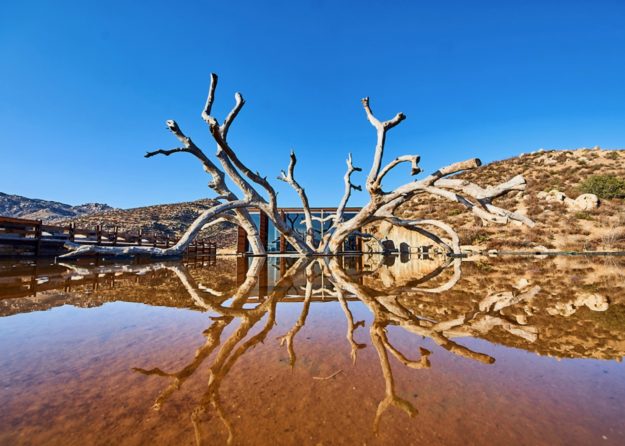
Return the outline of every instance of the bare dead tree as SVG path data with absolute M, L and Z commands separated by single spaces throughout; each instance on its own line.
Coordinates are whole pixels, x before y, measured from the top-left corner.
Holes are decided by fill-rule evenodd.
M 229 221 L 244 229 L 254 255 L 265 255 L 265 250 L 257 228 L 250 216 L 250 209 L 254 208 L 265 214 L 290 245 L 301 255 L 333 254 L 341 251 L 345 241 L 351 235 L 368 236 L 362 231 L 371 223 L 383 221 L 421 233 L 429 237 L 448 252 L 456 254 L 460 252 L 458 235 L 451 226 L 441 221 L 427 218 L 404 219 L 394 215 L 397 208 L 417 196 L 425 195 L 439 197 L 462 204 L 483 221 L 502 224 L 515 220 L 532 227 L 533 222 L 524 215 L 495 206 L 491 200 L 510 191 L 521 191 L 525 189 L 525 179 L 520 175 L 496 186 L 482 187 L 466 180 L 449 177 L 455 174 L 480 167 L 481 161 L 476 158 L 455 163 L 444 167 L 421 179 L 409 182 L 389 192 L 383 189 L 383 179 L 400 164 L 410 163 L 412 176 L 421 172 L 419 155 L 402 155 L 383 165 L 387 133 L 406 118 L 401 112 L 388 121 L 380 121 L 371 110 L 369 98 L 361 99 L 367 118 L 376 131 L 376 142 L 372 163 L 364 185 L 369 195 L 369 202 L 350 219 L 346 219 L 344 213 L 352 191 L 363 189 L 352 181 L 352 174 L 362 170 L 353 165 L 351 153 L 347 159 L 347 168 L 344 178 L 345 190 L 335 213 L 323 220 L 332 222 L 330 227 L 320 239 L 316 239 L 313 224 L 314 219 L 305 190 L 295 178 L 296 155 L 291 151 L 289 167 L 278 178 L 293 187 L 301 202 L 304 214 L 305 233 L 301 233 L 285 222 L 279 211 L 276 191 L 265 177 L 249 168 L 238 156 L 227 140 L 229 130 L 245 103 L 241 93 L 235 93 L 235 105 L 221 123 L 211 114 L 218 78 L 212 73 L 208 96 L 201 114 L 216 145 L 216 164 L 183 132 L 175 121 L 167 120 L 167 127 L 182 145 L 172 149 L 159 149 L 145 154 L 147 158 L 159 155 L 169 156 L 176 153 L 188 153 L 198 159 L 211 178 L 208 185 L 217 195 L 217 205 L 201 213 L 176 244 L 170 248 L 140 247 L 81 246 L 69 242 L 65 244 L 70 251 L 66 258 L 92 252 L 111 255 L 145 254 L 155 256 L 180 256 L 203 228 L 221 221 Z M 241 198 L 231 190 L 225 182 L 226 174 L 240 190 Z M 443 236 L 434 235 L 442 230 Z

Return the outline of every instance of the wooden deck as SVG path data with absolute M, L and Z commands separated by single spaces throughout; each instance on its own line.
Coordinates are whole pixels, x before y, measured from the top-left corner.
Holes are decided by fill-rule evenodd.
M 156 234 L 148 234 L 140 232 L 120 232 L 116 226 L 113 230 L 105 230 L 100 225 L 92 229 L 77 228 L 74 224 L 63 226 L 57 226 L 44 224 L 39 220 L 31 220 L 0 216 L 0 257 L 20 257 L 24 256 L 35 257 L 57 256 L 68 251 L 64 247 L 65 242 L 69 241 L 83 245 L 120 246 L 150 246 L 162 248 L 167 248 L 174 245 L 175 241 L 166 236 L 160 236 Z M 213 241 L 204 239 L 195 239 L 187 249 L 186 255 L 197 257 L 216 255 L 216 245 Z

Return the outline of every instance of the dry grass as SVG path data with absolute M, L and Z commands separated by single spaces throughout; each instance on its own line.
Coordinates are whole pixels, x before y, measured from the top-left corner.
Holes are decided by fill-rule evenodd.
M 612 227 L 625 227 L 625 215 L 623 199 L 613 198 L 603 199 L 599 208 L 591 211 L 571 211 L 563 204 L 538 199 L 537 194 L 542 191 L 559 190 L 574 200 L 581 192 L 580 187 L 587 178 L 599 175 L 610 175 L 625 179 L 625 156 L 623 151 L 606 150 L 590 149 L 541 151 L 491 163 L 457 176 L 484 186 L 492 185 L 505 181 L 521 173 L 526 179 L 527 185 L 525 193 L 512 193 L 494 200 L 496 204 L 507 209 L 516 209 L 526 214 L 537 223 L 534 229 L 520 228 L 514 225 L 503 226 L 490 224 L 484 226 L 476 224 L 474 216 L 465 209 L 436 198 L 416 199 L 400 208 L 401 215 L 416 218 L 425 216 L 446 221 L 458 230 L 463 244 L 486 244 L 487 248 L 505 249 L 542 245 L 553 249 L 581 250 L 585 248 L 603 245 L 603 237 L 608 237 Z M 620 246 L 619 242 L 610 245 Z

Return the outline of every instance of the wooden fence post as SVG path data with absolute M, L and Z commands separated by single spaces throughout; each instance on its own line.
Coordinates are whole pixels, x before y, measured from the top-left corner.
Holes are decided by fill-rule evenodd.
M 38 219 L 38 223 L 35 226 L 35 235 L 36 241 L 35 256 L 39 256 L 41 248 L 42 227 L 41 229 L 42 221 Z

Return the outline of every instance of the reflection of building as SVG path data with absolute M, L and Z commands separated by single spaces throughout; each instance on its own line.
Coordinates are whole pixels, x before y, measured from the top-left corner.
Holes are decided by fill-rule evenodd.
M 292 247 L 269 220 L 266 215 L 258 210 L 252 209 L 250 212 L 254 221 L 258 228 L 261 239 L 269 253 L 287 253 L 296 251 Z M 319 242 L 332 225 L 332 218 L 336 212 L 336 208 L 311 208 L 313 220 L 313 228 L 315 241 Z M 304 218 L 304 213 L 302 208 L 281 208 L 279 210 L 284 222 L 291 228 L 305 237 L 306 233 L 306 228 Z M 361 241 L 360 237 L 354 236 L 350 236 L 345 242 L 343 250 L 346 252 L 358 252 L 362 251 Z M 239 226 L 238 231 L 237 253 L 244 253 L 250 251 L 249 245 L 247 241 L 245 231 Z M 346 208 L 344 215 L 345 220 L 352 218 L 361 208 Z

